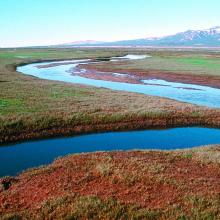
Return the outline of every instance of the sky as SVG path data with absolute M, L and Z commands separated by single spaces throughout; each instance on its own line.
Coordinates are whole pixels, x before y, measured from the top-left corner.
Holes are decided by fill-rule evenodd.
M 220 0 L 131 0 L 0 0 L 0 47 L 13 47 L 26 46 L 49 45 L 85 40 L 111 41 L 129 39 L 164 36 L 191 29 L 202 29 L 220 25 Z

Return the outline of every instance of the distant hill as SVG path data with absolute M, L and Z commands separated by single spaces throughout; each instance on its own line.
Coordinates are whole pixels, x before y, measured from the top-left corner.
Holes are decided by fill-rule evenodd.
M 147 38 L 130 40 L 126 40 L 111 42 L 88 41 L 81 41 L 70 43 L 59 45 L 60 46 L 114 46 L 199 46 L 216 47 L 220 46 L 220 26 L 217 26 L 209 29 L 197 30 L 190 30 L 183 32 L 178 33 L 174 35 L 167 36 L 158 38 Z
M 88 45 L 101 44 L 106 42 L 101 41 L 87 40 L 84 41 L 76 41 L 68 43 L 60 44 L 63 45 L 69 46 L 74 45 L 72 46 L 77 45 Z

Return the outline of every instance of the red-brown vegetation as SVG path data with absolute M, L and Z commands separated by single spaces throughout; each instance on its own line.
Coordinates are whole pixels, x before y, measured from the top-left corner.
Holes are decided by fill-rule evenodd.
M 57 160 L 52 164 L 46 167 L 31 170 L 27 171 L 15 178 L 8 190 L 0 191 L 0 215 L 3 216 L 10 213 L 16 213 L 21 216 L 27 211 L 32 218 L 39 217 L 43 209 L 43 205 L 47 201 L 74 194 L 72 202 L 72 213 L 74 213 L 74 198 L 95 196 L 103 201 L 114 200 L 126 206 L 136 205 L 139 209 L 152 210 L 160 214 L 158 219 L 163 219 L 167 215 L 172 219 L 183 214 L 186 216 L 193 216 L 196 209 L 202 208 L 200 214 L 204 213 L 220 217 L 220 212 L 217 206 L 220 202 L 219 198 L 220 192 L 220 172 L 219 161 L 215 161 L 207 160 L 207 155 L 216 155 L 220 152 L 218 147 L 198 150 L 165 152 L 151 151 L 113 152 L 84 154 L 68 156 Z M 196 197 L 209 202 L 208 207 L 199 207 L 203 204 L 195 204 Z M 55 219 L 59 215 L 61 211 L 58 206 L 47 215 L 53 215 Z M 175 214 L 174 216 L 169 215 L 169 212 Z

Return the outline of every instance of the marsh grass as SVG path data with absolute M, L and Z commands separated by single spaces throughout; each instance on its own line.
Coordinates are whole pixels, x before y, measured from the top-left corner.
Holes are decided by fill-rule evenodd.
M 13 192 L 7 191 L 3 192 L 6 200 L 5 206 L 9 213 L 5 213 L 0 217 L 3 219 L 12 219 L 15 217 L 18 219 L 136 219 L 163 220 L 167 219 L 172 220 L 180 219 L 195 220 L 218 220 L 220 215 L 220 199 L 218 191 L 218 175 L 219 169 L 216 163 L 215 157 L 209 157 L 210 161 L 206 164 L 202 157 L 198 157 L 199 153 L 207 152 L 210 155 L 214 155 L 220 148 L 216 146 L 208 148 L 206 147 L 194 149 L 173 151 L 135 151 L 101 152 L 72 155 L 57 159 L 54 163 L 48 166 L 29 170 L 18 176 L 18 182 L 14 183 Z M 59 189 L 65 181 L 65 190 L 60 193 L 47 197 L 41 202 L 36 202 L 26 210 L 25 208 L 19 208 L 14 212 L 7 206 L 13 197 L 20 193 L 20 197 L 15 198 L 23 198 L 24 193 L 28 197 L 33 194 L 26 194 L 32 187 L 30 183 L 38 187 L 39 193 L 43 191 L 47 185 L 50 190 Z M 58 184 L 54 185 L 52 181 L 47 182 L 51 177 L 56 181 L 58 172 Z M 13 207 L 17 207 L 18 200 L 14 199 Z M 43 177 L 48 178 L 42 186 Z M 211 167 L 213 172 L 207 173 Z M 113 183 L 114 191 L 110 190 Z M 214 188 L 210 187 L 213 182 Z M 202 189 L 198 191 L 196 187 Z M 78 178 L 75 174 L 79 174 Z M 71 179 L 71 175 L 75 176 Z M 19 202 L 19 207 L 22 203 Z M 200 168 L 203 166 L 204 170 Z
M 220 165 L 220 153 L 219 146 L 217 145 L 210 145 L 208 146 L 204 146 L 199 148 L 197 147 L 191 149 L 189 153 L 189 151 L 188 149 L 179 151 L 176 152 L 175 156 L 184 158 L 196 160 L 204 164 L 215 163 Z
M 108 175 L 112 174 L 112 164 L 109 162 L 102 162 L 98 164 L 97 163 L 96 170 L 103 176 L 110 176 Z
M 132 69 L 149 70 L 158 70 L 175 72 L 176 74 L 181 73 L 197 75 L 205 75 L 216 76 L 220 77 L 220 60 L 218 56 L 209 52 L 200 53 L 196 54 L 190 53 L 183 55 L 185 54 L 175 54 L 177 53 L 163 54 L 163 52 L 160 54 L 156 53 L 158 54 L 153 55 L 153 57 L 142 60 L 132 61 L 129 62 L 125 65 L 121 65 L 120 68 L 128 70 L 128 71 Z M 113 63 L 112 68 L 117 67 Z
M 96 129 L 95 125 L 105 124 L 107 129 L 127 128 L 126 122 L 131 122 L 131 128 L 138 128 L 142 126 L 162 126 L 171 125 L 206 124 L 220 126 L 219 118 L 220 114 L 219 110 L 212 110 L 178 102 L 168 99 L 123 92 L 117 92 L 101 88 L 95 88 L 59 82 L 42 80 L 32 77 L 23 75 L 15 71 L 15 66 L 21 63 L 39 61 L 45 59 L 94 58 L 121 55 L 128 53 L 147 53 L 153 55 L 153 58 L 135 62 L 130 62 L 125 65 L 129 68 L 159 69 L 177 71 L 184 71 L 188 74 L 202 74 L 219 75 L 219 62 L 211 52 L 191 52 L 158 51 L 118 49 L 21 49 L 14 50 L 10 49 L 6 50 L 0 49 L 0 135 L 1 141 L 6 141 L 25 133 L 24 139 L 31 136 L 31 132 L 40 135 L 57 128 L 62 129 L 73 128 L 79 126 L 91 126 Z M 69 193 L 62 196 L 45 200 L 38 208 L 37 213 L 30 213 L 29 210 L 18 213 L 6 213 L 0 217 L 5 220 L 26 219 L 147 219 L 152 220 L 157 219 L 206 220 L 215 220 L 220 216 L 219 209 L 219 197 L 207 197 L 203 195 L 191 195 L 184 198 L 185 211 L 180 204 L 171 204 L 165 211 L 140 207 L 138 204 L 121 203 L 114 198 L 103 199 L 94 194 L 85 196 Z M 198 161 L 202 164 L 220 163 L 220 155 L 219 148 L 194 149 L 190 151 L 183 151 L 171 153 L 164 152 L 166 163 L 142 161 L 135 157 L 128 157 L 121 166 L 116 167 L 112 156 L 103 157 L 97 156 L 90 161 L 84 160 L 85 167 L 79 167 L 69 159 L 57 159 L 56 165 L 29 170 L 21 174 L 29 179 L 44 175 L 50 175 L 60 167 L 77 172 L 80 168 L 88 175 L 94 171 L 98 173 L 100 178 L 105 178 L 113 184 L 122 184 L 129 189 L 139 183 L 169 185 L 177 189 L 186 190 L 184 182 L 166 176 L 168 165 L 173 167 L 180 158 L 188 161 L 186 162 Z M 177 172 L 186 174 L 191 171 L 180 167 Z M 198 178 L 196 183 L 206 184 L 207 179 Z M 154 157 L 160 157 L 160 153 L 154 153 Z M 84 178 L 82 182 L 84 183 L 88 180 Z M 71 189 L 71 184 L 66 188 Z M 146 196 L 143 200 L 150 199 Z M 119 127 L 120 123 L 125 125 Z
M 59 219 L 59 218 L 71 220 L 82 219 L 124 219 L 137 219 L 156 220 L 160 215 L 159 211 L 149 210 L 145 209 L 141 209 L 140 207 L 133 205 L 124 205 L 120 203 L 116 200 L 111 199 L 107 200 L 102 200 L 96 196 L 82 196 L 80 197 L 76 196 L 72 197 L 70 196 L 66 196 L 44 203 L 41 209 L 41 213 L 42 219 L 48 218 L 48 216 L 55 219 Z M 59 213 L 63 208 L 69 211 L 62 215 Z
M 42 165 L 44 166 L 41 166 L 37 168 L 31 168 L 26 170 L 22 172 L 22 175 L 30 177 L 32 177 L 43 174 L 49 174 L 55 171 L 56 169 L 56 167 L 46 166 Z
M 41 49 L 0 49 L 0 142 L 24 139 L 36 137 L 56 135 L 61 133 L 66 134 L 82 131 L 91 130 L 97 131 L 102 129 L 97 126 L 105 124 L 104 130 L 130 129 L 131 128 L 138 129 L 148 127 L 164 127 L 178 124 L 191 124 L 190 118 L 194 117 L 195 124 L 201 124 L 202 118 L 207 118 L 209 123 L 218 126 L 217 120 L 209 120 L 208 118 L 220 113 L 210 112 L 206 109 L 168 99 L 131 93 L 112 91 L 107 89 L 90 87 L 67 83 L 43 80 L 33 77 L 24 75 L 16 72 L 16 65 L 23 63 L 34 62 L 46 59 L 97 58 L 124 55 L 128 53 L 141 54 L 151 53 L 155 58 L 139 61 L 135 61 L 135 65 L 139 65 L 139 62 L 143 62 L 142 66 L 151 68 L 148 62 L 152 62 L 152 66 L 164 68 L 159 62 L 167 62 L 171 66 L 173 65 L 166 60 L 174 59 L 176 55 L 177 57 L 186 59 L 190 56 L 191 52 L 160 51 L 137 49 Z M 201 54 L 196 56 L 204 56 L 204 59 L 213 59 Z M 176 123 L 177 119 L 181 121 Z M 172 120 L 174 116 L 176 119 Z
M 217 217 L 220 213 L 220 208 L 219 210 L 220 204 L 220 197 L 218 196 L 217 196 L 214 198 L 209 198 L 202 196 L 187 196 L 186 199 L 191 204 L 191 208 L 190 210 L 191 214 L 191 219 L 200 220 L 217 220 Z

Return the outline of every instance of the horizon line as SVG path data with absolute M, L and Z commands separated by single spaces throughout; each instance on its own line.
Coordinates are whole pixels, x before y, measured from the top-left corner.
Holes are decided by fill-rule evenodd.
M 66 46 L 67 48 L 68 44 L 73 44 L 77 42 L 87 42 L 87 41 L 94 42 L 107 43 L 111 43 L 123 41 L 128 41 L 146 39 L 157 39 L 169 36 L 173 36 L 179 33 L 183 33 L 189 31 L 203 31 L 218 28 L 220 28 L 220 25 L 216 25 L 208 28 L 198 29 L 188 29 L 184 31 L 176 32 L 172 34 L 167 34 L 159 36 L 145 37 L 134 38 L 117 40 L 97 40 L 93 39 L 81 40 L 76 40 L 72 42 L 58 43 L 50 44 L 32 45 L 14 46 L 0 46 L 0 49 L 15 48 L 22 48 L 43 47 L 63 46 L 66 44 Z M 106 47 L 126 47 L 124 46 L 103 46 Z M 75 47 L 84 47 L 82 46 L 84 45 L 80 46 L 80 43 Z M 152 46 L 138 46 L 141 47 L 154 47 Z M 139 47 L 137 46 L 126 46 L 129 47 Z M 86 47 L 93 47 L 92 46 L 83 46 Z M 102 47 L 100 46 L 93 46 L 94 47 Z M 178 46 L 175 48 L 179 48 Z M 71 46 L 74 47 L 74 46 L 75 45 Z

